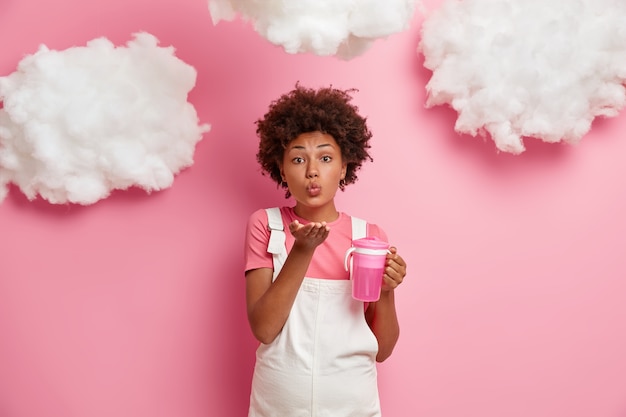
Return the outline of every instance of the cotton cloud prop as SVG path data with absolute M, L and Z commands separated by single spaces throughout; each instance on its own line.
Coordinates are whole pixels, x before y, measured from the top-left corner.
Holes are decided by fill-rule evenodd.
M 461 1 L 447 0 L 424 21 L 419 49 L 425 57 L 424 66 L 433 72 L 427 86 L 427 107 L 448 103 L 459 114 L 454 128 L 459 133 L 490 135 L 499 150 L 515 154 L 525 151 L 523 137 L 533 137 L 548 142 L 576 143 L 588 132 L 595 116 L 613 117 L 625 106 L 626 60 L 626 2 L 622 0 L 468 0 Z
M 196 70 L 173 55 L 175 49 L 159 47 L 157 39 L 148 33 L 139 33 L 124 47 L 116 47 L 106 38 L 93 39 L 84 47 L 73 47 L 63 51 L 53 51 L 42 45 L 35 54 L 26 56 L 19 64 L 17 71 L 6 77 L 0 77 L 0 95 L 4 109 L 0 109 L 0 203 L 6 196 L 9 183 L 15 183 L 31 201 L 38 194 L 51 203 L 76 203 L 88 205 L 108 196 L 112 190 L 137 186 L 149 192 L 171 187 L 175 174 L 192 164 L 195 146 L 210 125 L 199 125 L 195 109 L 187 100 L 187 94 L 195 86 Z
M 420 0 L 224 0 L 209 0 L 209 9 L 214 25 L 221 20 L 233 20 L 239 13 L 244 19 L 253 21 L 255 29 L 259 34 L 274 44 L 282 46 L 287 53 L 302 53 L 309 52 L 319 55 L 334 55 L 347 60 L 364 53 L 377 38 L 382 38 L 407 29 L 415 8 Z

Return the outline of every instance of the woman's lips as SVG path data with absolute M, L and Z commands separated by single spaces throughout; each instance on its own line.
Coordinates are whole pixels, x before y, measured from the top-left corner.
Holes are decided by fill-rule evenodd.
M 312 184 L 306 187 L 307 193 L 311 196 L 316 196 L 320 194 L 321 192 L 321 187 L 317 184 Z

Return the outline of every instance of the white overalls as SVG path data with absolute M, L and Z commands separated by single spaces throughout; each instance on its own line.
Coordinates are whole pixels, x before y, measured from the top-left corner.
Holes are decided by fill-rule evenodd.
M 377 340 L 364 319 L 364 303 L 351 298 L 351 280 L 318 279 L 305 277 L 283 329 L 272 343 L 260 346 L 257 351 L 250 403 L 249 417 L 372 417 L 381 415 L 377 385 L 377 375 L 375 358 L 378 348 Z M 267 209 L 271 233 L 267 251 L 273 254 L 274 280 L 278 274 L 287 256 L 284 228 L 279 208 Z M 366 221 L 352 217 L 352 239 L 366 236 Z

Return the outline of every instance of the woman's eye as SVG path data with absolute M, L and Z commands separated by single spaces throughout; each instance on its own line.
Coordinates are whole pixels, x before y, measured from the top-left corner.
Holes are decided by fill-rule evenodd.
M 296 157 L 295 159 L 294 157 L 292 161 L 297 164 L 300 164 L 304 162 L 304 159 L 301 157 Z
M 324 156 L 320 159 L 324 162 L 329 162 L 333 159 L 329 156 Z

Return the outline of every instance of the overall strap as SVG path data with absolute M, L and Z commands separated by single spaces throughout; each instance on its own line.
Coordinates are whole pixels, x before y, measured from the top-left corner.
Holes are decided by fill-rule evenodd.
M 367 237 L 367 224 L 365 220 L 355 217 L 351 217 L 352 221 L 352 238 L 353 240 L 362 238 Z
M 268 229 L 270 232 L 270 236 L 267 249 L 267 252 L 272 254 L 274 268 L 272 281 L 276 278 L 280 271 L 287 257 L 286 246 L 285 247 L 286 236 L 284 230 L 284 226 L 280 210 L 277 206 L 272 208 L 267 208 L 266 211 L 268 219 Z

